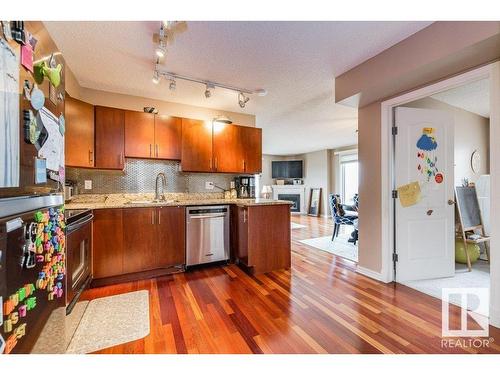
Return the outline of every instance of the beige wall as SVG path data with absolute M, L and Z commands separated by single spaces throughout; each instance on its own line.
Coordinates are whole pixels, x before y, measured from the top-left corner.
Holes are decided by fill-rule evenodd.
M 337 102 L 341 101 L 359 107 L 358 113 L 360 177 L 359 237 L 359 266 L 367 270 L 377 273 L 381 272 L 382 258 L 382 232 L 381 219 L 389 213 L 382 211 L 381 146 L 382 142 L 381 125 L 381 102 L 387 99 L 474 68 L 500 59 L 500 22 L 437 22 L 340 76 L 335 78 L 335 93 Z
M 382 262 L 381 256 L 382 252 L 382 231 L 381 220 L 382 202 L 381 197 L 382 193 L 381 166 L 381 107 L 380 103 L 376 103 L 359 109 L 358 114 L 358 151 L 359 173 L 359 257 L 358 262 L 359 266 L 372 270 L 380 273 Z
M 380 99 L 398 95 L 403 92 L 414 89 L 427 83 L 441 80 L 445 77 L 459 73 L 489 62 L 495 61 L 500 56 L 500 21 L 484 22 L 456 21 L 447 22 L 436 22 L 343 74 L 335 78 L 335 96 L 336 102 L 362 107 Z
M 226 111 L 171 102 L 164 101 L 142 97 L 115 93 L 85 88 L 80 86 L 70 68 L 66 67 L 66 90 L 72 97 L 92 104 L 119 108 L 131 110 L 142 111 L 144 107 L 149 106 L 156 107 L 160 114 L 210 121 L 218 115 L 226 115 L 232 120 L 234 124 L 255 127 L 256 122 L 255 115 L 246 114 Z
M 406 104 L 404 107 L 433 109 L 446 111 L 452 113 L 454 118 L 454 177 L 456 186 L 461 185 L 462 179 L 467 178 L 471 182 L 476 182 L 480 175 L 489 173 L 489 119 L 456 107 L 450 105 L 430 97 L 428 97 Z M 478 151 L 481 157 L 481 169 L 475 174 L 471 168 L 471 155 L 474 150 Z

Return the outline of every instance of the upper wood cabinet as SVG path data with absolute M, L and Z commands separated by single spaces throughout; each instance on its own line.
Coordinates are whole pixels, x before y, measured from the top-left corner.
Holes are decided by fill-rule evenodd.
M 182 122 L 180 118 L 176 117 L 155 115 L 148 113 L 133 111 L 125 111 L 125 157 L 176 160 L 181 160 L 181 146 Z
M 262 129 L 258 128 L 248 127 L 240 127 L 241 129 L 243 139 L 242 143 L 245 155 L 244 173 L 251 174 L 256 174 L 262 172 Z
M 182 119 L 182 146 L 181 165 L 184 172 L 210 172 L 255 174 L 262 172 L 262 130 L 257 128 L 234 125 L 212 124 L 197 120 Z
M 148 158 L 154 157 L 155 129 L 155 122 L 154 115 L 149 113 L 133 111 L 125 111 L 125 157 Z
M 124 166 L 124 152 L 125 130 L 125 115 L 123 110 L 112 108 L 96 106 L 95 111 L 95 167 L 105 169 L 118 169 L 123 170 Z
M 212 140 L 212 128 L 211 124 L 201 120 L 183 119 L 182 120 L 182 137 L 181 160 L 181 166 L 183 171 L 198 172 L 213 172 Z
M 66 94 L 65 111 L 66 126 L 65 137 L 65 166 L 90 168 L 94 167 L 94 106 L 88 103 L 72 98 Z
M 245 156 L 244 131 L 242 126 L 230 125 L 215 123 L 213 126 L 213 145 L 214 149 L 213 153 L 214 159 L 214 172 L 243 173 L 245 168 Z
M 181 160 L 182 125 L 182 119 L 178 117 L 158 115 L 155 115 L 155 143 L 154 154 L 157 159 Z

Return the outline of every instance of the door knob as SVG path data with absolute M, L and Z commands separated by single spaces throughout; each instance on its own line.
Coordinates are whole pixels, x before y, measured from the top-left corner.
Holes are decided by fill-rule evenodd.
M 432 215 L 433 211 L 432 209 L 429 210 L 425 213 L 429 216 Z
M 455 200 L 449 199 L 447 203 L 449 204 L 447 205 L 453 205 L 457 202 L 453 201 Z

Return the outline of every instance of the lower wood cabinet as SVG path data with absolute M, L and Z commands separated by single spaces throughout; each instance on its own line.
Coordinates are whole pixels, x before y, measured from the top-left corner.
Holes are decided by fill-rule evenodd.
M 290 214 L 290 205 L 283 205 L 252 206 L 244 207 L 235 207 L 232 212 L 232 243 L 234 255 L 238 262 L 244 266 L 252 273 L 262 273 L 285 268 L 290 268 L 291 264 L 291 237 Z
M 92 275 L 94 279 L 109 277 L 123 274 L 123 260 L 124 256 L 123 235 L 123 209 L 102 209 L 100 210 L 94 210 L 93 229 L 93 255 Z
M 184 207 L 148 207 L 142 208 L 105 209 L 94 210 L 93 231 L 94 235 L 93 248 L 93 278 L 97 279 L 153 270 L 185 264 L 185 212 Z

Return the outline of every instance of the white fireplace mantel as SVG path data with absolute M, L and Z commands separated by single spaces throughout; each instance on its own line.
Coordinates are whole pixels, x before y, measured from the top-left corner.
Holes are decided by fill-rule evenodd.
M 272 187 L 273 195 L 273 199 L 278 199 L 278 194 L 300 194 L 300 214 L 306 214 L 305 203 L 305 185 L 273 185 Z

